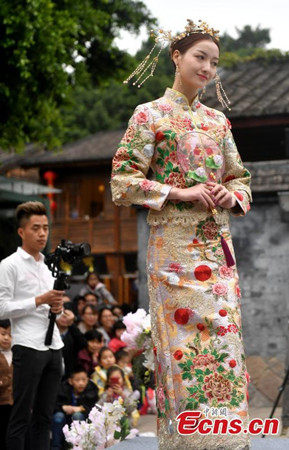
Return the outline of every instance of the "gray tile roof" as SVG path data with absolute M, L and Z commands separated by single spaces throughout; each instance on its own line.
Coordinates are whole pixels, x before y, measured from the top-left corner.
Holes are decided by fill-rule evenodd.
M 250 117 L 289 114 L 289 59 L 282 61 L 274 61 L 267 63 L 261 61 L 253 61 L 240 64 L 234 68 L 228 69 L 220 69 L 219 71 L 223 86 L 231 102 L 231 111 L 224 111 L 229 118 L 239 117 L 244 118 Z M 206 104 L 217 109 L 222 109 L 216 97 L 215 86 L 211 84 L 207 89 L 207 91 L 202 100 Z

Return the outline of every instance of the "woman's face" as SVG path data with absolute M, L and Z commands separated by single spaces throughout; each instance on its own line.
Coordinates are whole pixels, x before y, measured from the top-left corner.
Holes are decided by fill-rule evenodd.
M 101 324 L 105 329 L 109 329 L 112 328 L 113 324 L 115 323 L 115 319 L 111 311 L 109 310 L 104 310 L 101 316 Z
M 179 69 L 181 80 L 181 86 L 185 89 L 196 90 L 204 88 L 215 76 L 218 62 L 219 60 L 219 50 L 217 45 L 212 40 L 201 40 L 196 43 L 183 54 L 182 54 L 176 49 L 173 55 L 173 59 L 176 65 Z
M 107 369 L 116 363 L 115 357 L 112 351 L 106 350 L 102 353 L 100 361 L 101 366 L 105 369 Z
M 92 327 L 96 325 L 98 317 L 97 313 L 93 312 L 91 308 L 89 307 L 87 307 L 84 312 L 82 316 L 82 319 L 86 326 L 88 327 Z
M 88 352 L 94 354 L 98 354 L 100 350 L 103 346 L 104 344 L 103 340 L 100 342 L 96 340 L 98 339 L 94 339 L 89 341 L 88 342 L 88 347 L 87 345 L 88 351 Z

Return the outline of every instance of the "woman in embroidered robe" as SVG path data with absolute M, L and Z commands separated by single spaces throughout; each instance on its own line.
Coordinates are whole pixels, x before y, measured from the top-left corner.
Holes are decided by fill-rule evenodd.
M 240 291 L 229 225 L 229 214 L 242 216 L 249 210 L 250 194 L 250 174 L 243 165 L 230 130 L 230 124 L 223 113 L 205 106 L 198 98 L 198 91 L 215 78 L 219 55 L 218 41 L 209 33 L 193 32 L 183 38 L 178 37 L 171 45 L 171 57 L 176 67 L 176 76 L 172 89 L 168 88 L 163 97 L 137 107 L 130 121 L 126 132 L 113 159 L 111 185 L 114 204 L 127 206 L 137 204 L 149 208 L 148 221 L 150 229 L 147 264 L 153 339 L 156 351 L 156 395 L 158 415 L 158 435 L 159 449 L 238 450 L 249 448 L 250 442 L 245 430 L 248 424 L 247 377 L 242 339 L 240 308 Z M 186 436 L 179 434 L 177 416 L 185 410 L 195 410 L 214 421 L 217 415 L 241 420 L 243 430 L 238 434 L 201 435 L 197 433 Z M 152 169 L 153 176 L 147 179 L 148 170 Z

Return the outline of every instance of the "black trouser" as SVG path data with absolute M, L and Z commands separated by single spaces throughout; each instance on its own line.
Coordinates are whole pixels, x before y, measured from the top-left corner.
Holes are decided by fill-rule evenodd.
M 61 350 L 54 350 L 40 351 L 18 345 L 12 347 L 13 353 L 13 365 L 14 369 L 13 378 L 13 396 L 14 400 L 7 432 L 7 450 L 24 450 L 26 434 L 29 426 L 31 431 L 29 442 L 29 450 L 49 450 L 50 446 L 50 437 L 51 421 L 54 409 L 59 385 L 61 378 L 61 366 L 62 354 Z

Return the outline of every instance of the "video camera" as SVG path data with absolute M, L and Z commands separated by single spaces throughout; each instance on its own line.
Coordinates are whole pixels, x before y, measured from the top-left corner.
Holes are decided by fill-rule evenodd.
M 56 279 L 54 283 L 53 289 L 58 290 L 65 290 L 67 287 L 66 282 L 66 278 L 68 275 L 65 271 L 61 269 L 61 263 L 64 262 L 72 265 L 78 260 L 85 256 L 90 255 L 91 249 L 90 245 L 87 243 L 80 243 L 74 244 L 68 240 L 61 240 L 61 242 L 54 251 L 46 256 L 44 261 L 47 266 L 52 273 L 52 276 Z M 51 345 L 54 326 L 56 318 L 56 314 L 55 314 L 50 311 L 49 316 L 50 320 L 45 339 L 45 345 Z

